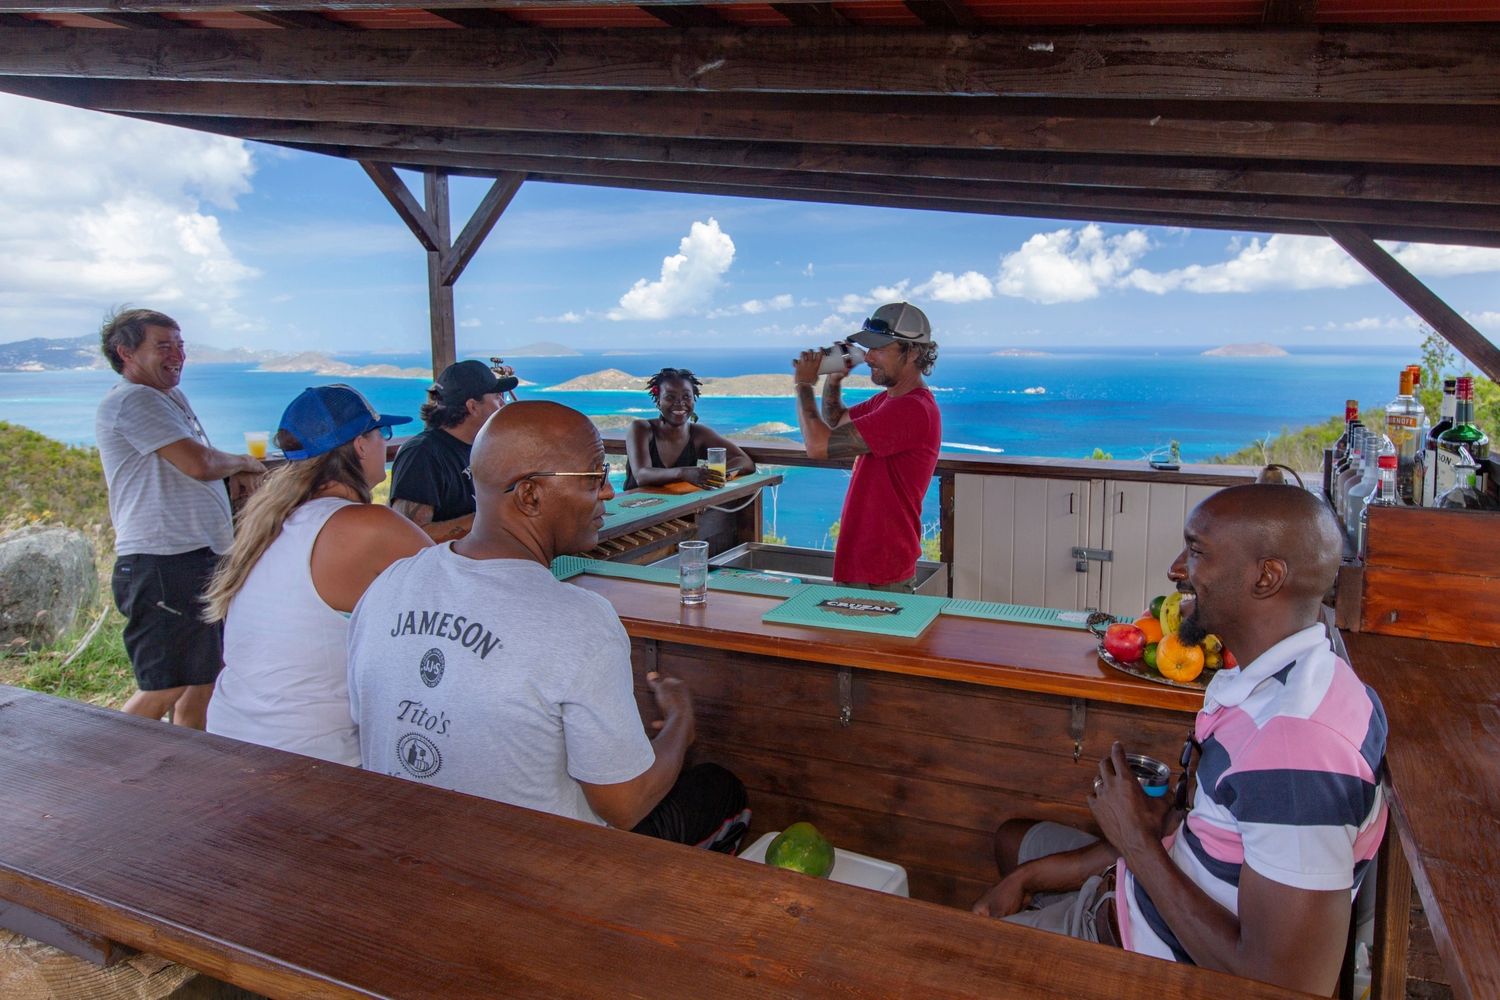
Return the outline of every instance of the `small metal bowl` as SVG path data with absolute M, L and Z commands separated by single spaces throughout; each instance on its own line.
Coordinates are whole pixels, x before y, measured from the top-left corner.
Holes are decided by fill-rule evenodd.
M 1144 791 L 1151 797 L 1163 797 L 1167 792 L 1170 780 L 1170 769 L 1167 764 L 1145 755 L 1132 753 L 1125 756 L 1132 771 L 1137 777 Z

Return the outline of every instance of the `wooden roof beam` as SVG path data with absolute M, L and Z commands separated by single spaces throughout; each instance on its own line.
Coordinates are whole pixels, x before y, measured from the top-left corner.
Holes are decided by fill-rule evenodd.
M 0 90 L 99 110 L 129 113 L 179 113 L 279 119 L 638 136 L 1025 151 L 1052 154 L 1134 154 L 1172 158 L 1203 156 L 1500 167 L 1500 108 L 1365 108 L 1358 114 L 1343 106 L 1299 106 L 1303 119 L 1289 120 L 1287 107 L 1155 103 L 1145 108 L 1127 102 L 976 99 L 626 93 L 539 90 L 511 99 L 497 99 L 493 92 L 455 87 L 359 87 L 177 83 L 152 81 L 0 77 Z
M 1315 22 L 1317 10 L 1317 0 L 1265 0 L 1262 18 L 1263 24 L 1279 26 L 1310 26 Z
M 1189 101 L 1209 103 L 1282 102 L 1291 107 L 1342 102 L 1358 105 L 1500 105 L 1500 23 L 1394 30 L 1350 27 L 1303 31 L 1201 29 L 1034 32 L 1013 30 L 861 32 L 821 29 L 757 31 L 740 28 L 687 28 L 677 32 L 515 28 L 500 33 L 420 30 L 239 32 L 198 28 L 122 33 L 66 28 L 24 39 L 0 35 L 0 72 L 13 75 L 256 83 L 296 83 L 750 93 L 773 93 Z M 292 13 L 256 11 L 256 16 L 282 24 Z M 323 29 L 339 24 L 322 18 Z
M 904 146 L 893 147 L 599 135 L 586 136 L 544 132 L 410 127 L 380 124 L 296 121 L 180 115 L 140 115 L 160 123 L 268 142 L 358 146 L 389 151 L 391 158 L 433 151 L 617 160 L 844 173 L 1165 190 L 1218 194 L 1488 205 L 1500 205 L 1500 171 L 1471 167 L 1383 167 L 1373 164 L 1188 160 L 1075 154 L 1058 158 L 1044 153 L 953 150 Z
M 429 12 L 445 19 L 461 27 L 483 30 L 493 30 L 498 29 L 509 30 L 522 23 L 502 10 L 472 10 L 464 8 L 437 7 L 427 8 Z
M 1343 225 L 1324 225 L 1327 234 L 1420 317 L 1429 324 L 1461 354 L 1472 362 L 1491 380 L 1500 381 L 1500 349 L 1374 241 L 1369 233 L 1359 227 Z
M 288 30 L 339 31 L 358 31 L 353 25 L 327 17 L 315 11 L 285 11 L 273 12 L 257 10 L 238 11 L 244 16 Z
M 1471 206 L 1433 211 L 1430 206 L 1383 202 L 1327 202 L 1304 199 L 1229 198 L 1142 191 L 930 179 L 925 177 L 854 175 L 775 170 L 451 152 L 431 152 L 398 158 L 383 150 L 380 155 L 422 168 L 465 169 L 639 180 L 658 178 L 689 183 L 723 184 L 879 196 L 900 196 L 915 201 L 995 203 L 1032 206 L 1037 214 L 1090 218 L 1101 212 L 1134 214 L 1135 219 L 1154 225 L 1159 217 L 1210 216 L 1241 221 L 1240 228 L 1255 231 L 1284 231 L 1294 222 L 1302 230 L 1323 221 L 1379 226 L 1383 232 L 1418 231 L 1449 244 L 1500 246 L 1500 207 L 1481 208 Z M 301 148 L 362 161 L 377 152 L 368 148 L 307 144 Z
M 831 2 L 804 2 L 800 3 L 772 3 L 771 7 L 788 19 L 790 23 L 801 27 L 830 28 L 842 27 L 848 24 L 848 20 L 834 6 Z
M 178 30 L 193 29 L 192 25 L 153 13 L 95 13 L 88 15 L 92 19 L 118 27 L 124 27 L 136 30 Z
M 904 0 L 904 6 L 929 27 L 946 28 L 974 27 L 982 23 L 961 0 Z

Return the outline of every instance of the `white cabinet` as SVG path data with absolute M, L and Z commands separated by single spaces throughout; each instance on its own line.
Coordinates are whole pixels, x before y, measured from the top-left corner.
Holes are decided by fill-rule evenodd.
M 1139 614 L 1151 597 L 1168 591 L 1167 570 L 1181 549 L 1183 524 L 1192 508 L 1220 487 L 1134 481 L 1090 480 L 971 475 L 955 477 L 953 591 L 954 597 L 1072 609 L 1102 608 L 1122 616 Z M 1087 559 L 1080 564 L 1072 551 L 1077 547 L 1110 551 L 1110 561 Z

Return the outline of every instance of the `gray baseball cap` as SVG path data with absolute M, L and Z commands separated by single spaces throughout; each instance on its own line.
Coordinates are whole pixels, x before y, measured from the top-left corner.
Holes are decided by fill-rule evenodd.
M 849 341 L 867 348 L 879 348 L 898 341 L 917 344 L 928 344 L 932 342 L 930 323 L 922 311 L 910 303 L 902 302 L 883 305 L 865 322 L 860 330 L 849 337 Z

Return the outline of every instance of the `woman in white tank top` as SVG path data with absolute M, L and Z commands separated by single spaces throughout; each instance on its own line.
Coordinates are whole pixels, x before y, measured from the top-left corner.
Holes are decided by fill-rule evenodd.
M 358 733 L 348 702 L 346 644 L 348 616 L 372 580 L 390 564 L 432 544 L 423 530 L 389 508 L 371 503 L 371 489 L 385 479 L 385 443 L 392 425 L 409 422 L 410 417 L 380 416 L 358 391 L 344 384 L 305 389 L 284 412 L 275 440 L 289 461 L 272 472 L 241 513 L 234 543 L 219 565 L 206 596 L 206 619 L 225 621 L 224 665 L 207 712 L 209 732 L 353 766 L 360 764 Z

